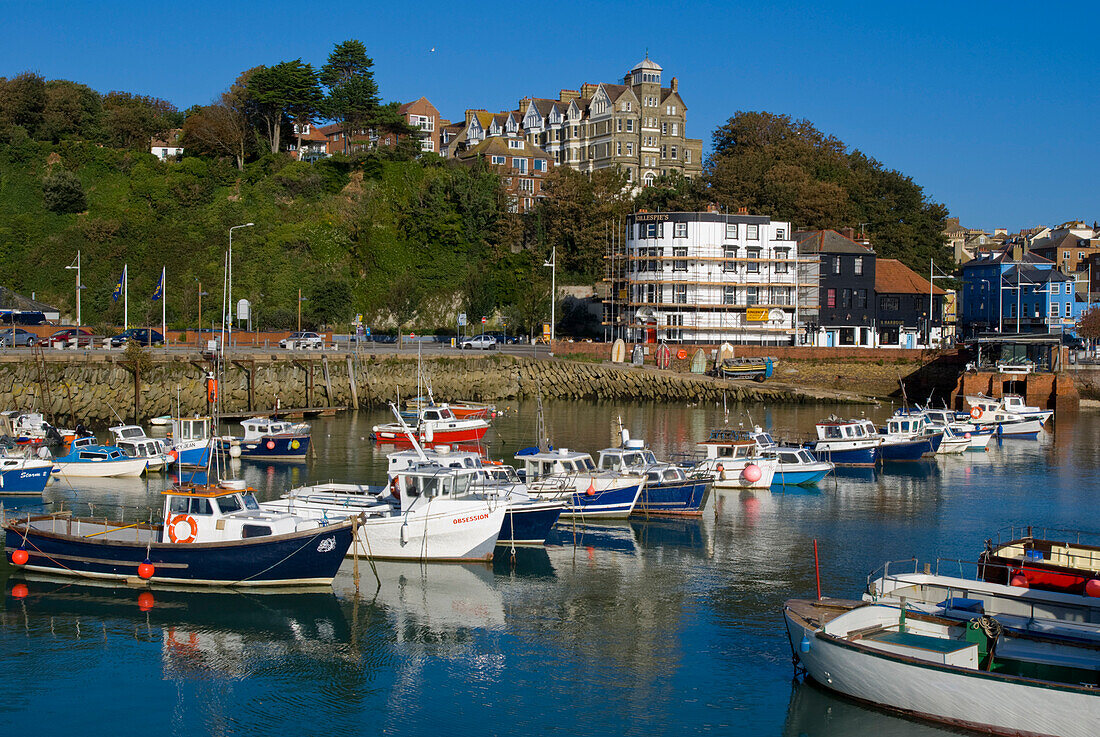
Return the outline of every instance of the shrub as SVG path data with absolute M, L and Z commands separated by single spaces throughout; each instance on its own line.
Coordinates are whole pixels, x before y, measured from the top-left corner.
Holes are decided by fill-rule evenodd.
M 83 187 L 78 177 L 67 170 L 59 169 L 52 172 L 45 177 L 42 184 L 46 208 L 50 211 L 60 214 L 66 214 L 82 212 L 87 208 L 87 202 Z

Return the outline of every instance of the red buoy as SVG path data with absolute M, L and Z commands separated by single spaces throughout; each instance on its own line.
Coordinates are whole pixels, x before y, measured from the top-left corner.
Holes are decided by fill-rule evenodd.
M 146 591 L 139 594 L 137 600 L 140 611 L 148 611 L 152 609 L 155 603 L 154 595 L 148 591 Z
M 594 496 L 596 492 L 594 485 L 594 481 L 593 480 L 585 493 L 589 496 Z
M 11 595 L 15 598 L 22 599 L 29 595 L 29 590 L 27 586 L 21 582 L 12 586 Z
M 275 442 L 269 439 L 266 443 L 266 448 L 269 450 L 273 450 L 275 447 Z
M 13 551 L 11 560 L 14 565 L 23 566 L 29 561 L 29 555 L 25 549 L 18 549 Z
M 1027 578 L 1020 574 L 1018 574 L 1013 576 L 1010 580 L 1010 585 L 1017 587 L 1028 588 L 1029 584 Z
M 1100 579 L 1091 579 L 1086 582 L 1084 589 L 1087 596 L 1094 597 L 1100 597 Z
M 150 579 L 155 573 L 155 567 L 147 560 L 138 566 L 138 575 L 143 579 Z

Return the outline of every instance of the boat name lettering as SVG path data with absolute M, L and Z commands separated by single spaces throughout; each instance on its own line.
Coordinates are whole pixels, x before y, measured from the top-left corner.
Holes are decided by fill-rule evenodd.
M 473 521 L 477 521 L 485 519 L 489 517 L 489 513 L 484 513 L 472 516 L 463 518 L 459 518 L 452 520 L 452 524 L 460 524 Z

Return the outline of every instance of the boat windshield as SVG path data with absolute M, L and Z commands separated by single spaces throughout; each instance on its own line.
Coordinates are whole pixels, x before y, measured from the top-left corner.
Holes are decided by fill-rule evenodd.
M 227 514 L 239 511 L 244 507 L 238 495 L 228 495 L 216 499 L 217 506 L 222 514 Z
M 830 439 L 838 439 L 842 437 L 841 429 L 837 426 L 828 426 L 824 428 L 824 434 L 825 438 Z
M 243 495 L 243 502 L 246 509 L 251 510 L 259 510 L 260 507 L 253 494 L 250 493 Z

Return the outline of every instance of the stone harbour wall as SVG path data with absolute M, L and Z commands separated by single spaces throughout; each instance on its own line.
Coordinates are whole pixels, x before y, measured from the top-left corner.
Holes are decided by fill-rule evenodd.
M 424 358 L 421 371 L 429 378 L 437 401 L 471 400 L 492 402 L 507 399 L 536 397 L 567 399 L 660 401 L 756 401 L 772 403 L 792 403 L 812 401 L 859 401 L 859 396 L 794 387 L 774 382 L 726 381 L 696 375 L 587 362 L 494 355 L 482 357 Z M 65 422 L 99 425 L 150 418 L 179 411 L 185 415 L 208 412 L 206 374 L 213 366 L 195 356 L 153 356 L 139 369 L 121 357 L 21 359 L 0 361 L 0 410 L 38 410 Z M 413 356 L 353 356 L 335 354 L 323 356 L 243 358 L 227 362 L 220 373 L 219 389 L 223 412 L 269 411 L 278 404 L 281 408 L 376 407 L 417 394 L 417 359 Z

